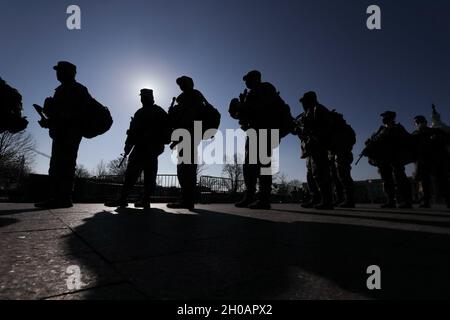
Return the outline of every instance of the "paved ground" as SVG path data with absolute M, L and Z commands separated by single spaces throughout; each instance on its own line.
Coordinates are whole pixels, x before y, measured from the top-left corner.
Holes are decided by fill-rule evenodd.
M 387 211 L 368 206 L 352 210 L 339 210 L 322 212 L 303 210 L 297 205 L 275 205 L 275 210 L 258 212 L 234 208 L 230 205 L 201 205 L 193 212 L 166 209 L 164 205 L 155 205 L 149 213 L 133 208 L 115 211 L 100 205 L 76 205 L 73 209 L 55 210 L 35 210 L 31 204 L 0 204 L 0 299 L 263 299 L 348 299 L 399 298 L 450 298 L 450 212 L 439 210 Z M 370 264 L 381 267 L 381 291 L 371 291 L 366 288 L 367 268 Z M 80 266 L 82 288 L 74 288 L 67 285 L 69 266 Z

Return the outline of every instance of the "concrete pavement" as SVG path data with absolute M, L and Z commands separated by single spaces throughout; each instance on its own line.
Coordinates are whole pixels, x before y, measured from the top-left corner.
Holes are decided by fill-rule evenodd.
M 30 204 L 2 204 L 0 206 L 0 299 L 288 299 L 345 299 L 450 298 L 450 212 L 443 209 L 422 210 L 384 210 L 371 206 L 364 206 L 349 210 L 320 211 L 302 209 L 299 205 L 278 204 L 270 211 L 254 211 L 246 209 L 237 209 L 230 205 L 199 205 L 194 212 L 167 209 L 164 204 L 155 204 L 150 212 L 132 208 L 116 210 L 97 204 L 77 204 L 72 209 L 50 210 L 37 210 Z M 368 276 L 366 268 L 375 264 L 381 268 L 381 290 L 369 290 L 366 284 Z

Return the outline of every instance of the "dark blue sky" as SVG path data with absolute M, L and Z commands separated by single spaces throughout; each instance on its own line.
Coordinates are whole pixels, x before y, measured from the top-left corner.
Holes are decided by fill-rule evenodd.
M 264 80 L 272 82 L 290 105 L 294 114 L 301 113 L 297 100 L 305 91 L 316 90 L 322 104 L 342 112 L 358 133 L 358 143 L 355 149 L 355 156 L 361 151 L 363 142 L 379 125 L 379 114 L 388 108 L 398 111 L 398 120 L 412 131 L 412 118 L 418 114 L 429 115 L 431 102 L 435 102 L 442 111 L 444 121 L 450 121 L 450 24 L 448 17 L 450 2 L 446 0 L 418 1 L 358 1 L 354 0 L 268 1 L 203 0 L 179 1 L 162 0 L 154 1 L 44 1 L 1 0 L 0 5 L 1 30 L 0 75 L 23 93 L 25 112 L 31 122 L 28 130 L 36 139 L 39 150 L 50 154 L 51 142 L 46 132 L 37 125 L 37 118 L 31 106 L 51 95 L 58 84 L 52 66 L 59 60 L 69 60 L 78 65 L 78 80 L 89 88 L 92 95 L 111 109 L 116 123 L 109 133 L 94 140 L 85 140 L 81 146 L 78 162 L 91 169 L 101 160 L 110 161 L 121 153 L 130 117 L 140 105 L 137 91 L 147 85 L 155 89 L 157 103 L 167 109 L 172 97 L 179 93 L 174 79 L 183 74 L 193 76 L 197 86 L 213 104 L 219 107 L 223 115 L 222 129 L 239 127 L 227 114 L 228 102 L 245 88 L 241 76 L 253 68 L 262 71 Z M 281 171 L 291 178 L 305 179 L 305 164 L 299 158 L 298 138 L 292 136 L 284 140 L 281 150 Z M 66 27 L 66 7 L 71 4 L 80 5 L 82 12 L 82 31 L 69 31 Z M 366 8 L 373 3 L 382 8 L 382 31 L 369 31 L 366 27 Z M 374 178 L 377 172 L 364 161 L 353 171 L 356 179 Z M 167 151 L 161 159 L 160 173 L 175 173 L 175 168 Z M 36 172 L 47 172 L 48 159 L 37 156 Z M 212 167 L 205 173 L 220 174 L 220 168 Z

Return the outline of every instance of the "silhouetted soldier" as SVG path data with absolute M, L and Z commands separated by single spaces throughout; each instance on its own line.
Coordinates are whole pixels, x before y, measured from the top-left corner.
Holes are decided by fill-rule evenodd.
M 449 187 L 447 153 L 446 147 L 448 146 L 450 139 L 449 135 L 441 129 L 428 127 L 427 119 L 423 116 L 417 116 L 413 119 L 417 130 L 413 132 L 414 145 L 417 151 L 417 156 L 415 177 L 422 187 L 423 196 L 420 208 L 430 208 L 432 193 L 432 187 L 431 178 L 434 177 L 437 184 L 440 195 L 444 198 L 448 207 L 450 207 L 450 192 Z
M 308 111 L 304 109 L 304 112 L 299 115 L 295 120 L 294 134 L 298 135 L 301 141 L 301 159 L 306 159 L 307 179 L 307 186 L 308 192 L 307 201 L 302 202 L 301 206 L 304 208 L 312 208 L 321 203 L 321 197 L 320 192 L 315 181 L 313 173 L 313 161 L 311 157 L 310 150 L 312 136 L 311 135 L 310 129 L 306 127 L 308 124 L 307 119 Z M 305 105 L 302 106 L 305 108 Z
M 261 81 L 261 72 L 254 70 L 243 77 L 247 88 L 244 93 L 240 95 L 239 101 L 234 100 L 230 108 L 230 114 L 233 118 L 238 119 L 244 130 L 252 129 L 256 131 L 256 140 L 252 146 L 250 146 L 250 138 L 247 137 L 245 149 L 245 162 L 243 166 L 244 179 L 246 190 L 244 198 L 236 204 L 236 207 L 248 207 L 252 209 L 271 209 L 270 198 L 272 187 L 272 175 L 268 174 L 271 169 L 271 163 L 262 163 L 261 156 L 272 157 L 271 129 L 276 129 L 276 123 L 274 123 L 274 108 L 279 100 L 279 95 L 275 87 L 271 83 Z M 260 148 L 264 142 L 266 145 L 266 155 L 262 155 Z M 259 179 L 259 196 L 256 200 L 256 187 Z M 267 133 L 265 138 L 260 131 L 261 129 L 265 129 Z M 250 163 L 252 158 L 256 160 L 255 163 Z M 264 169 L 265 174 L 261 174 Z M 261 142 L 262 139 L 266 140 Z
M 206 101 L 202 93 L 194 88 L 194 80 L 184 75 L 176 80 L 182 92 L 176 99 L 177 105 L 169 109 L 169 118 L 171 125 L 174 130 L 179 129 L 184 129 L 188 131 L 190 135 L 190 150 L 178 150 L 179 159 L 183 159 L 177 166 L 177 174 L 181 189 L 181 198 L 179 202 L 175 203 L 171 203 L 166 206 L 169 208 L 179 208 L 192 210 L 194 207 L 196 195 L 197 178 L 198 146 L 201 140 L 196 141 L 194 133 L 194 121 L 202 121 L 202 111 Z M 182 142 L 174 143 L 170 146 L 173 149 Z M 186 156 L 185 152 L 190 152 L 190 157 Z
M 10 86 L 0 77 L 0 134 L 7 130 L 11 133 L 17 133 L 26 129 L 28 122 L 25 117 L 22 117 L 22 97 L 20 93 L 15 89 Z
M 135 203 L 135 207 L 142 207 L 145 209 L 150 209 L 150 199 L 155 190 L 158 167 L 158 157 L 164 152 L 165 144 L 170 143 L 170 128 L 168 115 L 160 106 L 156 105 L 154 100 L 153 91 L 149 89 L 142 89 L 140 92 L 142 107 L 137 111 L 132 119 L 127 135 L 124 152 L 125 156 L 130 155 L 126 172 L 124 185 L 122 189 L 121 195 L 118 200 L 105 203 L 106 206 L 113 207 L 124 207 L 128 206 L 127 198 L 140 175 L 144 172 L 144 193 L 140 202 Z
M 313 207 L 322 210 L 327 209 L 333 209 L 333 202 L 329 161 L 328 157 L 329 137 L 329 121 L 328 114 L 330 111 L 325 107 L 317 102 L 316 92 L 307 92 L 300 100 L 304 110 L 304 114 L 301 126 L 297 127 L 299 137 L 304 143 L 303 147 L 307 157 L 307 166 L 309 166 L 312 177 L 311 186 L 319 191 L 320 197 L 320 202 Z M 314 203 L 302 205 L 305 207 L 310 207 Z
M 35 204 L 36 207 L 43 208 L 67 208 L 72 206 L 72 194 L 77 155 L 80 143 L 82 139 L 82 128 L 83 118 L 86 114 L 85 109 L 91 99 L 92 99 L 87 89 L 75 80 L 76 72 L 76 66 L 69 62 L 61 61 L 55 67 L 57 78 L 62 84 L 55 90 L 54 98 L 47 98 L 44 107 L 44 112 L 48 120 L 40 120 L 40 125 L 45 128 L 49 128 L 50 136 L 53 140 L 49 174 L 51 186 L 51 195 L 50 200 Z
M 328 113 L 329 123 L 327 127 L 329 131 L 328 145 L 330 165 L 331 167 L 331 175 L 337 197 L 336 201 L 339 208 L 355 208 L 354 191 L 354 182 L 351 175 L 352 164 L 354 159 L 353 154 L 353 148 L 356 142 L 356 135 L 353 129 L 345 120 L 342 114 L 341 114 L 333 110 Z
M 369 157 L 369 163 L 378 167 L 384 186 L 384 190 L 387 196 L 387 201 L 381 208 L 396 208 L 396 198 L 399 203 L 399 208 L 412 208 L 412 194 L 411 185 L 405 173 L 405 165 L 409 163 L 413 162 L 413 149 L 411 136 L 402 125 L 395 122 L 396 113 L 391 111 L 387 111 L 381 114 L 383 125 L 379 129 L 366 143 L 366 147 L 362 154 Z
M 330 173 L 333 189 L 333 195 L 334 203 L 333 201 L 334 206 L 338 206 L 345 201 L 344 190 L 343 186 L 339 178 L 338 170 L 337 165 L 337 157 L 333 153 L 329 152 L 329 157 Z

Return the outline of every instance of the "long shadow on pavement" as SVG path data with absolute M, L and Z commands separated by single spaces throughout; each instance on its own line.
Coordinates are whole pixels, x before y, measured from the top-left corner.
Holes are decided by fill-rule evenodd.
M 446 235 L 353 225 L 311 222 L 276 222 L 260 219 L 220 213 L 207 210 L 197 210 L 193 213 L 176 214 L 159 209 L 153 209 L 145 214 L 143 210 L 125 209 L 119 213 L 103 211 L 72 225 L 72 230 L 118 273 L 124 285 L 132 287 L 144 297 L 152 299 L 293 299 L 414 298 L 450 298 L 450 258 L 447 251 L 450 246 L 450 236 Z M 105 271 L 83 255 L 77 255 L 75 237 L 68 237 L 67 243 L 70 252 L 71 246 L 82 270 L 101 275 Z M 366 281 L 369 276 L 366 272 L 369 265 L 378 265 L 382 272 L 382 291 L 367 290 Z M 95 290 L 86 290 L 83 299 L 100 299 L 106 297 Z M 107 297 L 120 296 L 120 292 L 113 291 Z

